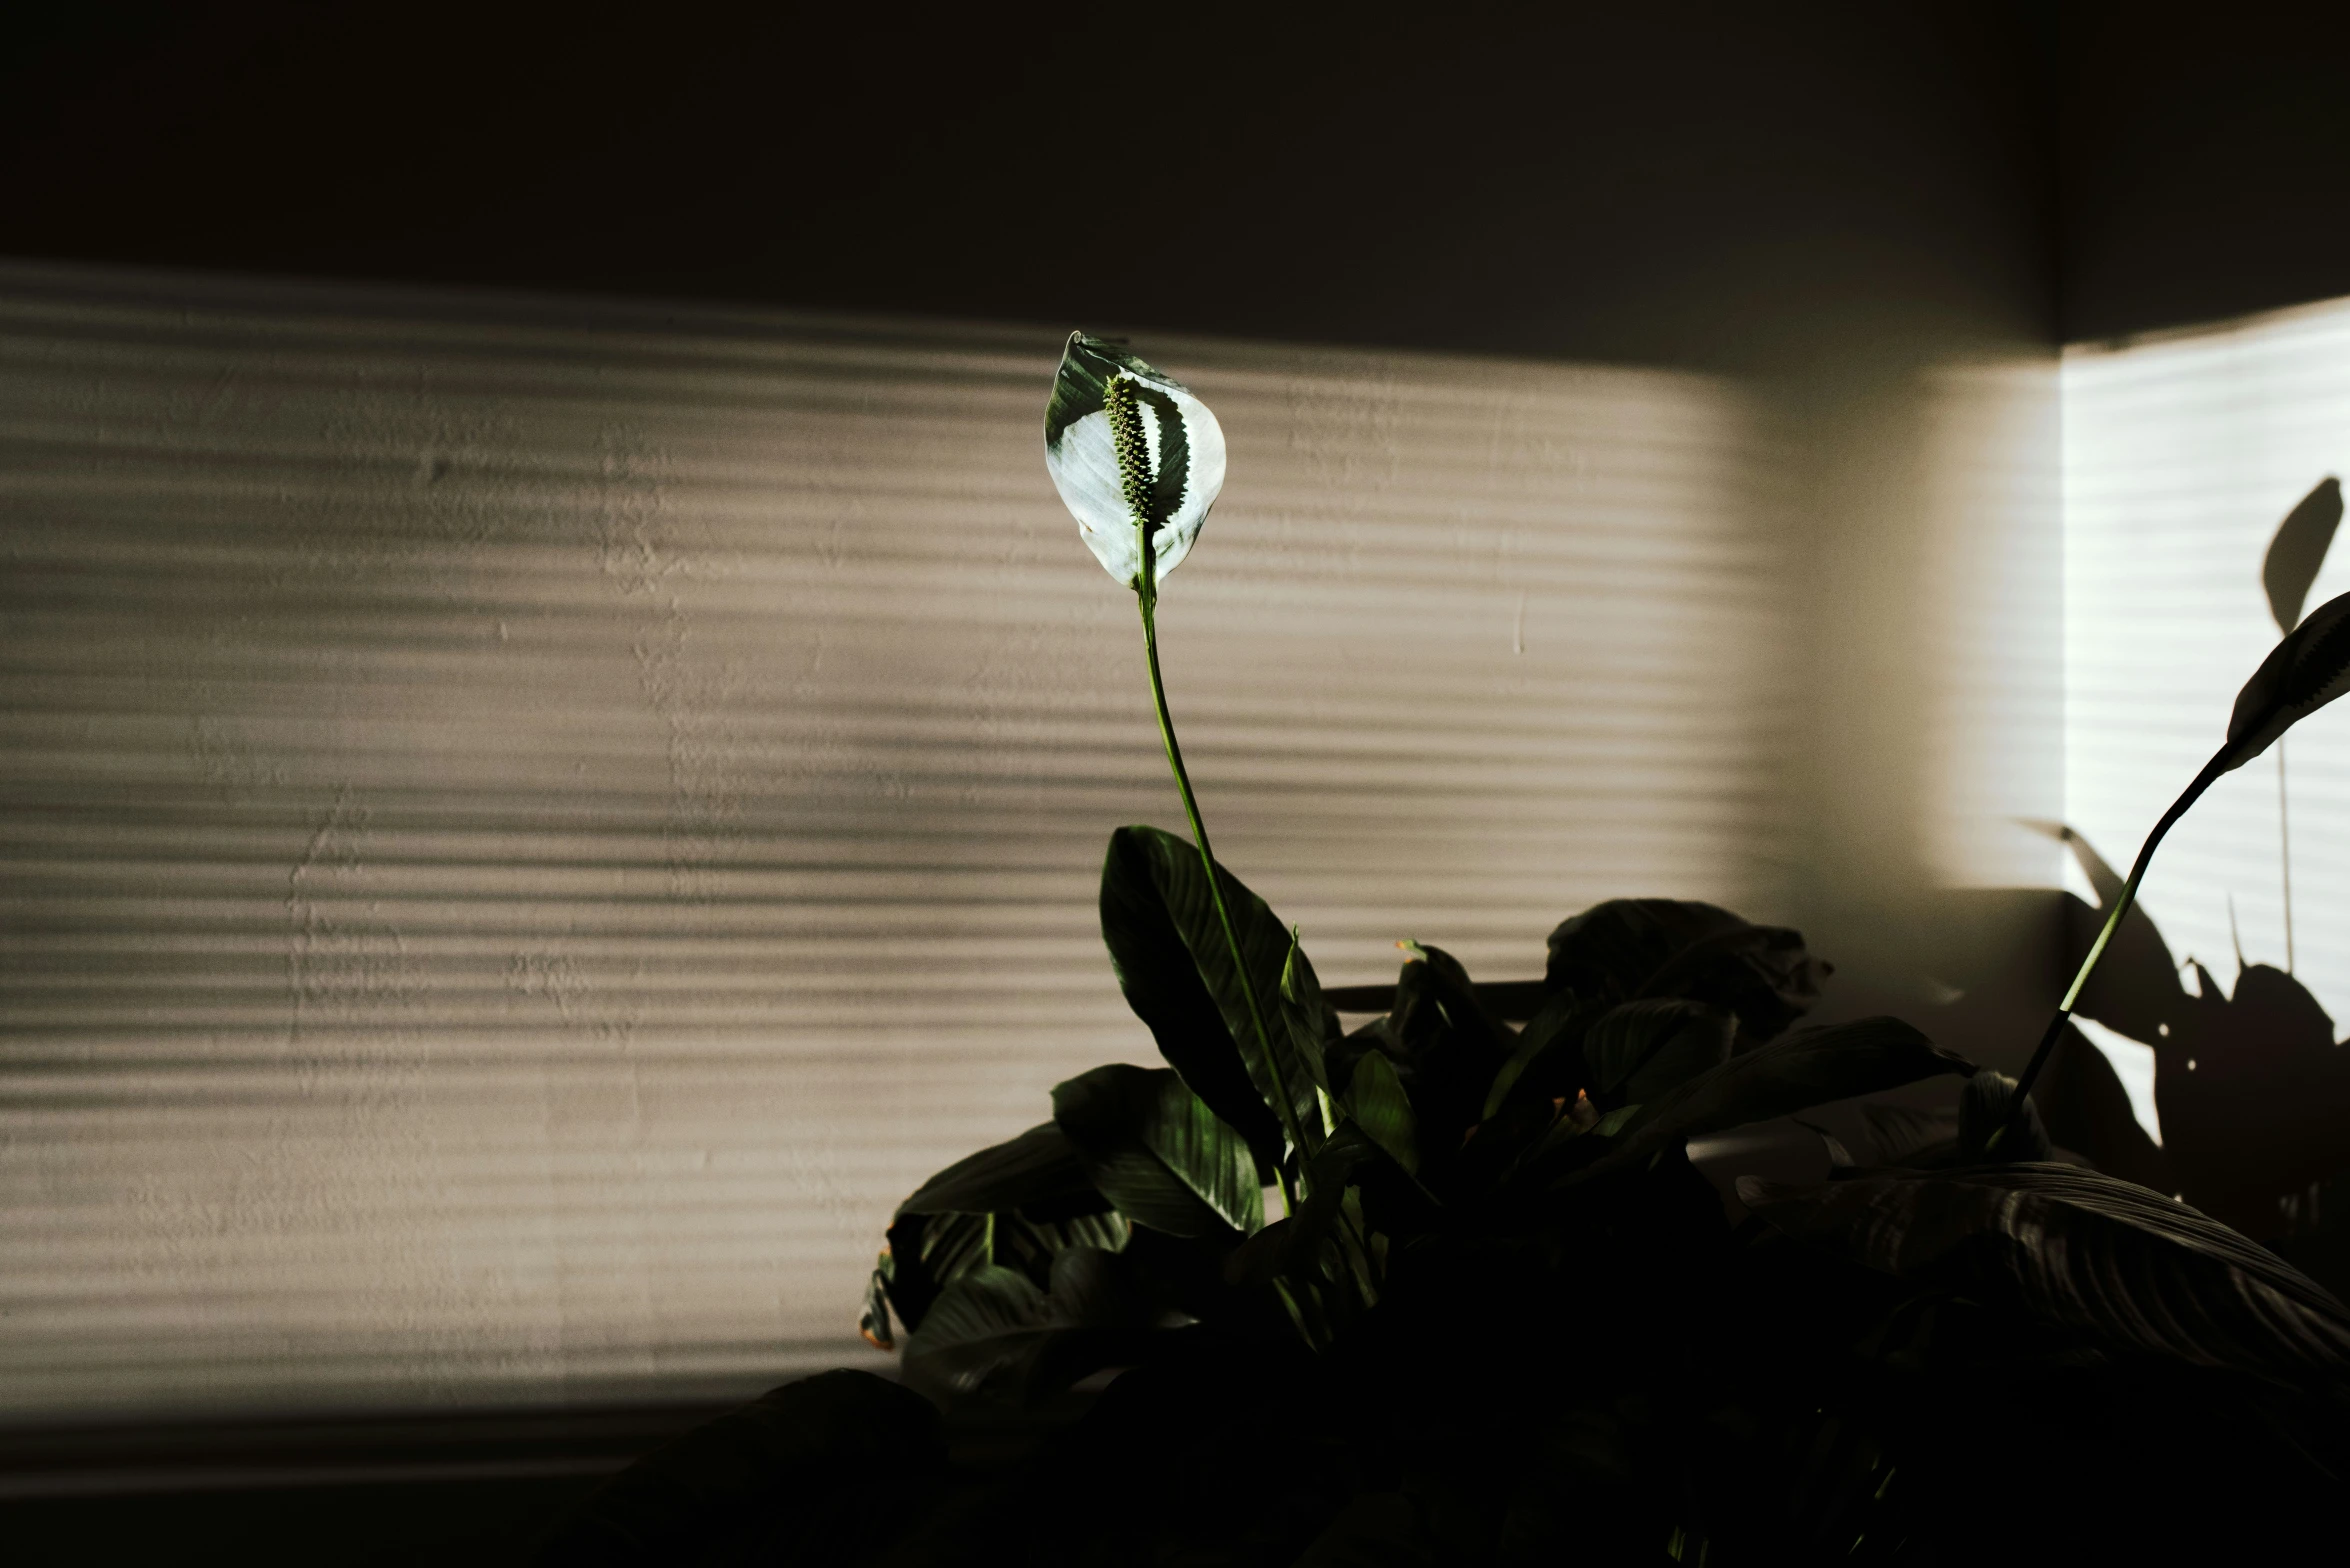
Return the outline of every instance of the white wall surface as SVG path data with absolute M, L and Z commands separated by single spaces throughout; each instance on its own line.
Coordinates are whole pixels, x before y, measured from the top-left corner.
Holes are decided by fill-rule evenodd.
M 1043 1118 L 1052 1082 L 1104 1060 L 1152 1057 L 1106 967 L 1093 909 L 1100 850 L 1117 823 L 1181 823 L 1150 720 L 1131 599 L 1085 553 L 1043 474 L 1038 430 L 1059 334 L 17 270 L 0 271 L 0 697 L 0 1413 L 15 1421 L 215 1411 L 567 1401 L 752 1391 L 811 1364 L 880 1364 L 852 1332 L 862 1281 L 893 1203 L 937 1165 Z M 1556 919 L 1616 894 L 1692 895 L 1823 927 L 1848 1011 L 1946 1002 L 1952 924 L 1936 889 L 2028 885 L 2054 856 L 2016 817 L 2055 815 L 2052 403 L 2045 369 L 1999 362 L 1904 371 L 1853 395 L 1655 372 L 1152 338 L 1137 345 L 1211 402 L 1231 439 L 1231 483 L 1161 610 L 1172 701 L 1222 856 L 1295 922 L 1331 983 L 1390 978 L 1399 936 L 1439 943 L 1491 978 L 1532 977 Z M 2010 1013 L 2042 1005 L 2039 972 L 1993 980 Z M 2036 952 L 2030 904 L 1988 946 Z
M 2237 692 L 2280 637 L 2262 586 L 2262 561 L 2281 520 L 2322 479 L 2350 474 L 2350 305 L 2337 302 L 2144 341 L 2069 351 L 2063 368 L 2067 817 L 2110 861 L 2125 871 L 2150 827 L 2221 743 Z M 2294 973 L 2340 1026 L 2350 1015 L 2350 715 L 2337 707 L 2302 723 L 2284 744 L 2284 802 L 2275 751 L 2222 779 L 2167 838 L 2140 894 L 2176 959 L 2199 958 L 2223 986 L 2234 986 L 2238 941 L 2247 962 L 2286 967 L 2284 831 L 2290 829 Z M 2098 1029 L 2096 1039 L 2143 1088 L 2142 1119 L 2151 1119 L 2152 1050 Z M 2338 539 L 2306 602 L 2309 610 L 2350 588 L 2350 542 Z

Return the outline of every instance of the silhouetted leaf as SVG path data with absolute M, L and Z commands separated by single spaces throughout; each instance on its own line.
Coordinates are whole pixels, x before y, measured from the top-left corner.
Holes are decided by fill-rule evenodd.
M 977 1396 L 1023 1403 L 1062 1390 L 1095 1370 L 1144 1353 L 1144 1336 L 1155 1313 L 1148 1295 L 1118 1254 L 1095 1248 L 1075 1248 L 1055 1258 L 1048 1288 L 1042 1290 L 1017 1270 L 990 1267 L 973 1272 L 948 1287 L 907 1343 L 902 1364 L 908 1381 L 947 1397 Z
M 1389 1153 L 1408 1172 L 1418 1173 L 1419 1159 L 1415 1118 L 1407 1094 L 1391 1062 L 1384 1054 L 1374 1051 L 1365 1054 L 1356 1066 L 1346 1092 L 1345 1104 L 1348 1115 L 1374 1143 Z
M 2226 741 L 2198 785 L 2217 773 L 2239 768 L 2261 754 L 2293 725 L 2350 690 L 2350 593 L 2323 603 L 2278 644 L 2241 691 L 2231 715 Z M 2200 789 L 2190 785 L 2190 798 Z
M 1972 1074 L 1972 1064 L 1935 1046 L 1913 1027 L 1886 1016 L 1807 1030 L 1735 1057 L 1644 1105 L 1623 1132 L 1617 1147 L 1575 1177 L 1582 1179 L 1636 1164 L 1687 1139 L 1948 1073 Z
M 2165 1154 L 2138 1122 L 2132 1102 L 2104 1052 L 2075 1029 L 2067 1028 L 2033 1094 L 2052 1142 L 2079 1153 L 2106 1174 L 2160 1191 L 2174 1190 Z
M 1493 1019 L 1520 1023 L 1535 1016 L 1552 994 L 1550 987 L 1542 980 L 1516 981 L 1474 981 L 1471 988 L 1476 1001 Z M 1374 985 L 1325 988 L 1325 999 L 1341 1013 L 1375 1013 L 1389 1011 L 1395 1000 L 1392 986 Z
M 1029 1204 L 1080 1199 L 1094 1190 L 1078 1153 L 1057 1124 L 1048 1121 L 1007 1142 L 977 1152 L 937 1173 L 899 1206 L 899 1212 L 926 1214 L 958 1213 L 977 1214 L 1009 1211 Z
M 1729 1060 L 1738 1022 L 1733 1015 L 1698 1002 L 1674 999 L 1629 1002 L 1614 1008 L 1591 1024 L 1581 1044 L 1593 1095 L 1605 1105 L 1652 1102 L 1677 1085 Z
M 1279 1162 L 1284 1139 L 1272 1089 L 1273 1069 L 1265 1060 L 1197 852 L 1190 843 L 1156 828 L 1130 825 L 1113 833 L 1105 861 L 1100 902 L 1103 933 L 1122 989 L 1136 1014 L 1150 1027 L 1163 1056 L 1200 1098 L 1249 1142 L 1268 1175 Z M 1219 867 L 1221 886 L 1272 1041 L 1281 1077 L 1301 1126 L 1317 1107 L 1314 1075 L 1276 1014 L 1291 944 L 1290 932 L 1244 884 Z
M 2350 1374 L 2350 1315 L 2331 1295 L 2275 1255 L 2183 1204 L 2109 1176 L 2067 1165 L 2022 1163 L 1933 1172 L 1883 1172 L 1811 1189 L 1740 1178 L 1739 1198 L 1776 1228 L 1887 1273 L 2021 1308 L 2047 1320 L 2094 1332 L 2113 1344 L 2200 1364 L 2259 1372 L 2288 1384 L 2342 1386 Z
M 1384 1159 L 1393 1158 L 1355 1122 L 1342 1115 L 1336 1128 L 1308 1170 L 1308 1193 L 1297 1213 L 1264 1228 L 1241 1245 L 1226 1260 L 1225 1277 L 1234 1284 L 1264 1284 L 1281 1275 L 1295 1273 L 1313 1262 L 1332 1229 L 1346 1213 L 1346 1194 L 1364 1172 Z
M 1509 1030 L 1480 1006 L 1464 968 L 1444 950 L 1413 943 L 1399 979 L 1396 1006 L 1386 1021 L 1380 1041 L 1408 1095 L 1418 1127 L 1420 1153 L 1434 1160 L 1458 1147 L 1465 1131 L 1479 1120 L 1490 1083 L 1516 1043 Z
M 1985 1068 L 1972 1075 L 1962 1087 L 1959 1104 L 1957 1159 L 1964 1165 L 1995 1159 L 2009 1162 L 2049 1160 L 2052 1144 L 2035 1102 L 2026 1101 L 2022 1123 L 2010 1126 L 2018 1080 Z
M 1810 1009 L 1829 967 L 1807 954 L 1800 934 L 1790 929 L 1758 926 L 1726 910 L 1700 902 L 1659 899 L 1623 899 L 1604 902 L 1563 922 L 1550 936 L 1546 982 L 1553 990 L 1570 989 L 1589 999 L 1619 1002 L 1656 998 L 1681 998 L 1703 1002 L 1737 1015 L 1746 1037 L 1755 1044 L 1770 1040 Z
M 1576 993 L 1561 990 L 1545 1000 L 1521 1030 L 1510 1056 L 1493 1077 L 1482 1111 L 1488 1121 L 1514 1101 L 1532 1099 L 1547 1101 L 1587 1087 L 1588 1074 L 1580 1051 L 1583 1037 L 1592 1022 L 1609 1010 L 1605 1004 L 1585 1003 Z
M 1945 1164 L 1956 1158 L 1958 1121 L 1955 1108 L 1920 1108 L 1870 1102 L 1860 1108 L 1870 1135 L 1869 1165 L 1915 1164 L 1922 1159 L 1929 1163 Z
M 1047 1277 L 1057 1254 L 1075 1247 L 1123 1248 L 1129 1236 L 1128 1221 L 1088 1187 L 1090 1212 L 1043 1218 L 1016 1209 L 999 1214 L 954 1212 L 930 1215 L 900 1211 L 889 1228 L 889 1268 L 880 1276 L 889 1301 L 907 1329 L 919 1328 L 931 1303 L 948 1284 L 982 1267 L 1001 1266 L 1017 1269 L 1039 1284 Z
M 1277 1005 L 1279 1028 L 1287 1033 L 1288 1058 L 1304 1070 L 1319 1094 L 1298 1096 L 1301 1107 L 1311 1098 L 1314 1112 L 1301 1118 L 1308 1159 L 1322 1146 L 1327 1108 L 1322 1102 L 1331 1087 L 1325 1053 L 1342 1036 L 1338 1016 L 1325 1000 L 1310 961 L 1306 957 L 1294 927 L 1284 966 Z
M 2262 579 L 2279 633 L 2289 633 L 2298 625 L 2307 595 L 2316 580 L 2345 509 L 2338 479 L 2329 475 L 2295 506 L 2281 523 L 2264 558 Z
M 1251 1158 L 1239 1137 L 1171 1071 L 1110 1064 L 1062 1083 L 1053 1090 L 1055 1119 L 1085 1164 L 1094 1186 L 1131 1220 L 1182 1238 L 1254 1231 L 1262 1225 L 1262 1193 Z

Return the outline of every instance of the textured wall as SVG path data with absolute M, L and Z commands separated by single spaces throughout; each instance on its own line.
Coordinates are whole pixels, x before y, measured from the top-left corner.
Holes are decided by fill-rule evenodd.
M 1101 845 L 1121 821 L 1180 822 L 1150 720 L 1131 601 L 1081 548 L 1043 473 L 1037 427 L 1058 342 L 1051 333 L 186 282 L 20 268 L 0 274 L 0 548 L 6 551 L 1 809 L 0 1408 L 11 1415 L 563 1399 L 754 1388 L 793 1365 L 878 1361 L 851 1332 L 860 1285 L 893 1202 L 938 1164 L 1040 1119 L 1058 1076 L 1152 1050 L 1108 975 L 1092 908 Z M 1212 402 L 1232 439 L 1231 485 L 1161 611 L 1172 699 L 1222 854 L 1294 921 L 1333 982 L 1391 976 L 1398 936 L 1439 942 L 1494 978 L 1538 974 L 1548 926 L 1593 899 L 1630 892 L 1703 896 L 1799 916 L 1803 888 L 1849 874 L 1802 851 L 1815 682 L 1857 620 L 1819 580 L 1818 457 L 1772 390 L 1688 375 L 1153 339 L 1143 346 Z M 1916 670 L 1873 699 L 1867 662 L 1832 676 L 1862 737 L 1891 724 L 1925 757 L 1966 693 Z M 1889 523 L 1870 553 L 1835 569 L 1918 644 L 1895 574 L 1940 549 L 1922 525 Z M 2031 460 L 1995 421 L 1906 451 L 1886 482 Z M 1984 404 L 1981 387 L 1914 384 L 1901 420 Z M 1899 500 L 1925 520 L 1976 511 L 1982 480 Z M 1889 771 L 1881 813 L 1965 817 Z

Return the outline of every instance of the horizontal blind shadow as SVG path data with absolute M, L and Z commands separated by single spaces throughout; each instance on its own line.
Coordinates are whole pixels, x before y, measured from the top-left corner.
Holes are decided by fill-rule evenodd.
M 936 1166 L 1043 1118 L 1050 1084 L 1105 1059 L 1150 1060 L 1100 949 L 1094 893 L 1106 833 L 1122 821 L 1181 823 L 1150 723 L 1132 601 L 1087 556 L 1044 476 L 1037 428 L 1058 342 L 1037 332 L 184 283 L 19 267 L 0 271 L 0 519 L 7 555 L 0 803 L 0 1418 L 723 1397 L 815 1363 L 880 1364 L 852 1332 L 862 1281 L 893 1203 Z M 1695 376 L 1168 340 L 1146 346 L 1215 407 L 1231 439 L 1231 484 L 1161 610 L 1171 696 L 1221 852 L 1303 932 L 1332 984 L 1391 978 L 1397 937 L 1436 941 L 1495 979 L 1537 974 L 1549 926 L 1593 899 L 1632 892 L 1738 899 L 1776 822 L 1775 770 L 1797 682 L 1774 524 L 1776 454 L 1736 390 Z

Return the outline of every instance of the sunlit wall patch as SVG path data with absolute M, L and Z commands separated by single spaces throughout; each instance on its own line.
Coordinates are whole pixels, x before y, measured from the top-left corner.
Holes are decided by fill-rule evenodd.
M 2062 368 L 2066 819 L 2107 861 L 2126 866 L 2150 824 L 2223 736 L 2239 683 L 2308 609 L 2350 589 L 2350 554 L 2330 547 L 2341 515 L 2339 479 L 2350 472 L 2350 301 L 2124 344 L 2071 349 Z M 2206 966 L 2222 1006 L 2288 974 L 2307 997 L 2310 1016 L 2277 1027 L 2293 1035 L 2287 1054 L 2330 1040 L 2350 1018 L 2350 711 L 2319 712 L 2266 754 L 2222 780 L 2173 833 L 2140 895 L 2176 964 Z M 2156 1036 L 2136 1043 L 2161 1057 L 2171 1042 Z M 2172 1084 L 2183 1081 L 2185 1057 L 2163 1066 Z
M 1064 348 L 1059 333 L 318 291 L 0 267 L 0 516 L 9 704 L 0 713 L 4 1086 L 0 1115 L 0 1418 L 748 1395 L 801 1368 L 871 1359 L 850 1317 L 891 1209 L 930 1170 L 1043 1119 L 1044 1087 L 1103 1061 L 1156 1058 L 1105 964 L 1097 895 L 1105 834 L 1123 822 L 1183 827 L 1150 721 L 1131 596 L 1103 581 L 1038 455 L 1038 400 Z M 1330 984 L 1393 980 L 1396 937 L 1420 933 L 1494 976 L 1541 972 L 1541 934 L 1571 910 L 1626 892 L 1749 902 L 1795 811 L 1774 785 L 1804 676 L 1774 447 L 1747 391 L 1697 374 L 1152 337 L 1147 348 L 1224 421 L 1223 494 L 1166 600 L 1171 698 L 1224 855 L 1303 929 Z M 1204 423 L 1167 513 L 1189 527 L 1212 498 Z

